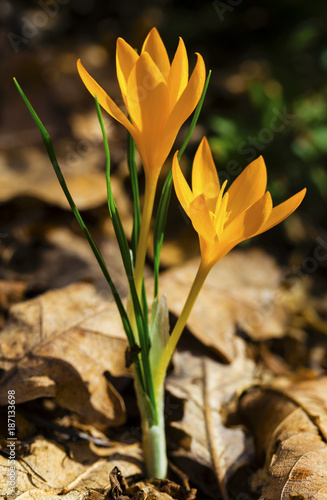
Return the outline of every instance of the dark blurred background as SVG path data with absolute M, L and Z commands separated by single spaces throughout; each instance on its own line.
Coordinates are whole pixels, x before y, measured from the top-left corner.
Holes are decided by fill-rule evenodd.
M 297 213 L 281 226 L 247 244 L 262 245 L 297 275 L 324 272 L 327 259 L 326 207 L 327 197 L 327 78 L 327 8 L 322 0 L 268 0 L 261 2 L 250 0 L 180 1 L 168 0 L 156 1 L 38 0 L 29 2 L 0 0 L 1 85 L 0 156 L 1 185 L 0 196 L 2 225 L 0 242 L 2 251 L 1 277 L 8 279 L 28 279 L 31 294 L 90 275 L 90 265 L 85 263 L 87 250 L 80 250 L 80 234 L 57 185 L 38 133 L 13 84 L 12 77 L 16 77 L 51 134 L 63 169 L 78 204 L 95 234 L 103 242 L 111 233 L 107 220 L 104 186 L 104 157 L 92 99 L 81 82 L 76 70 L 76 60 L 80 57 L 89 71 L 119 104 L 120 98 L 115 73 L 115 45 L 118 35 L 140 50 L 145 36 L 153 26 L 157 27 L 172 58 L 180 36 L 185 40 L 192 68 L 195 61 L 194 52 L 201 52 L 212 77 L 199 123 L 185 157 L 189 165 L 202 135 L 208 136 L 221 177 L 231 180 L 254 158 L 262 153 L 267 165 L 270 191 L 277 204 L 306 186 L 309 192 Z M 116 191 L 126 223 L 130 229 L 129 185 L 126 178 L 125 131 L 109 117 L 107 123 L 111 149 L 113 174 L 117 179 Z M 179 263 L 186 254 L 193 255 L 197 252 L 196 238 L 174 200 L 168 222 L 168 240 L 181 232 L 180 249 L 167 246 L 164 265 Z M 42 265 L 51 276 L 38 269 Z M 186 126 L 176 144 L 181 142 Z M 51 265 L 56 265 L 56 272 L 51 272 Z

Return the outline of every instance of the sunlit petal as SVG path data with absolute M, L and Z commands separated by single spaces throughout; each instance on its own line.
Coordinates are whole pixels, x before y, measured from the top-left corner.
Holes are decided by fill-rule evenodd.
M 150 126 L 156 128 L 156 125 L 160 124 L 160 128 L 166 119 L 169 112 L 169 100 L 166 82 L 158 68 L 148 53 L 143 53 L 138 59 L 131 72 L 127 84 L 127 107 L 133 123 L 137 126 L 140 131 L 147 133 Z
M 209 145 L 207 140 L 204 136 L 198 148 L 194 158 L 192 173 L 192 189 L 194 196 L 198 196 L 201 192 L 204 194 L 207 199 L 211 198 L 218 197 L 220 186 L 217 172 Z
M 229 201 L 227 210 L 231 211 L 230 222 L 264 195 L 266 190 L 267 182 L 267 173 L 265 164 L 262 155 L 246 167 L 243 171 L 234 181 L 228 190 L 229 196 Z
M 133 127 L 128 119 L 120 109 L 114 102 L 100 86 L 89 74 L 85 69 L 79 59 L 77 63 L 78 72 L 82 80 L 86 87 L 93 96 L 96 95 L 99 102 L 102 107 L 114 118 L 118 121 L 133 134 Z
M 294 212 L 298 207 L 301 203 L 306 193 L 306 189 L 304 189 L 299 192 L 284 202 L 280 204 L 273 208 L 271 213 L 269 217 L 260 229 L 255 234 L 260 234 L 268 230 L 281 222 Z
M 218 240 L 212 218 L 205 198 L 202 194 L 193 199 L 189 207 L 189 216 L 192 222 L 194 228 L 200 236 L 201 235 L 207 242 L 218 242 Z
M 263 225 L 271 213 L 272 209 L 272 201 L 270 193 L 266 192 L 263 197 L 256 202 L 249 208 L 243 212 L 227 226 L 222 234 L 215 256 L 216 261 L 220 259 L 239 243 L 254 236 Z
M 126 105 L 127 83 L 128 79 L 133 68 L 135 64 L 139 57 L 135 50 L 121 38 L 118 38 L 117 42 L 116 53 L 116 60 L 117 76 L 120 87 L 125 103 Z
M 149 53 L 152 59 L 157 66 L 166 80 L 170 70 L 170 64 L 167 52 L 162 40 L 156 28 L 152 28 L 145 40 L 142 49 L 141 54 L 145 52 Z
M 173 159 L 173 164 L 172 169 L 174 186 L 177 197 L 183 208 L 186 213 L 189 214 L 189 207 L 193 199 L 193 195 L 191 190 L 180 168 L 179 163 L 177 157 L 178 152 L 176 152 Z
M 157 67 L 148 53 L 144 52 L 139 58 L 131 72 L 127 85 L 127 105 L 130 116 L 133 123 L 139 131 L 142 137 L 142 146 L 140 151 L 139 144 L 136 143 L 140 153 L 145 170 L 154 169 L 154 175 L 157 175 L 157 170 L 161 168 L 169 152 L 162 149 L 162 139 L 163 127 L 169 113 L 169 96 L 166 82 Z
M 185 89 L 178 100 L 169 117 L 165 126 L 164 133 L 171 140 L 171 136 L 175 138 L 181 126 L 194 110 L 201 96 L 205 81 L 205 65 L 201 55 L 197 53 L 197 62 L 190 79 Z
M 189 67 L 187 54 L 185 46 L 181 37 L 173 60 L 171 66 L 168 76 L 167 81 L 169 91 L 170 101 L 170 105 L 171 109 L 173 108 L 179 98 L 186 87 L 188 82 L 189 74 Z

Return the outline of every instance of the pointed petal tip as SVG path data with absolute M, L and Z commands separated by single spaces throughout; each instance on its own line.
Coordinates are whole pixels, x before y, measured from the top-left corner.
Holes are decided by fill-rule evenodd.
M 200 144 L 200 145 L 209 147 L 209 143 L 207 137 L 205 136 L 201 139 Z
M 269 217 L 264 224 L 256 234 L 259 234 L 268 230 L 280 223 L 293 213 L 299 206 L 302 202 L 307 190 L 306 187 L 282 203 L 273 208 Z
M 159 37 L 161 38 L 158 30 L 155 26 L 153 27 L 152 27 L 148 33 L 147 38 L 151 36 Z

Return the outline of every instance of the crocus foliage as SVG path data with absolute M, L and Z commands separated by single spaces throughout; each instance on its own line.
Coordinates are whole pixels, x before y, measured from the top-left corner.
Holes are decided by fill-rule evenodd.
M 144 167 L 146 178 L 150 181 L 156 182 L 163 164 L 171 150 L 179 129 L 195 108 L 201 96 L 205 80 L 205 65 L 201 55 L 197 53 L 197 61 L 190 79 L 187 52 L 183 41 L 181 37 L 171 65 L 165 47 L 157 30 L 153 28 L 146 37 L 140 55 L 127 43 L 121 38 L 117 39 L 116 62 L 118 80 L 124 102 L 130 117 L 131 122 L 122 111 L 84 68 L 80 60 L 78 62 L 78 71 L 85 85 L 92 95 L 96 95 L 99 102 L 108 113 L 126 127 L 134 139 Z
M 184 177 L 175 153 L 173 163 L 173 177 L 176 194 L 183 208 L 191 220 L 193 225 L 199 236 L 202 263 L 205 268 L 209 269 L 239 243 L 268 230 L 282 221 L 295 211 L 305 196 L 306 188 L 274 208 L 269 191 L 266 191 L 267 181 L 267 173 L 265 163 L 261 156 L 248 165 L 245 169 L 234 181 L 229 189 L 225 191 L 227 180 L 221 187 L 208 142 L 203 138 L 194 158 L 192 173 L 192 191 Z

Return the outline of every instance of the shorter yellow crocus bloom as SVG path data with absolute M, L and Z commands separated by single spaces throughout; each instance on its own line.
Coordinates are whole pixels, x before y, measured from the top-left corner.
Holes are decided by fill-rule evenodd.
M 261 156 L 247 166 L 226 191 L 226 180 L 221 187 L 218 176 L 207 139 L 205 137 L 201 142 L 194 158 L 192 173 L 192 190 L 189 186 L 180 168 L 176 153 L 173 160 L 173 178 L 176 194 L 183 208 L 191 220 L 193 225 L 199 236 L 201 255 L 201 259 L 199 268 L 182 311 L 162 354 L 155 376 L 155 387 L 161 387 L 169 362 L 198 295 L 211 268 L 234 247 L 241 242 L 268 230 L 282 221 L 295 211 L 305 196 L 306 188 L 299 192 L 281 204 L 273 207 L 270 193 L 266 191 L 267 183 L 267 173 L 264 161 Z
M 202 266 L 209 269 L 239 243 L 268 230 L 282 221 L 295 211 L 302 201 L 307 190 L 304 189 L 274 208 L 270 193 L 266 191 L 267 183 L 267 170 L 262 156 L 253 161 L 245 169 L 234 181 L 226 192 L 226 180 L 221 187 L 207 139 L 203 138 L 195 155 L 192 172 L 192 191 L 181 172 L 176 153 L 173 162 L 173 177 L 176 194 L 183 208 L 191 220 L 193 225 L 199 236 L 202 262 Z

